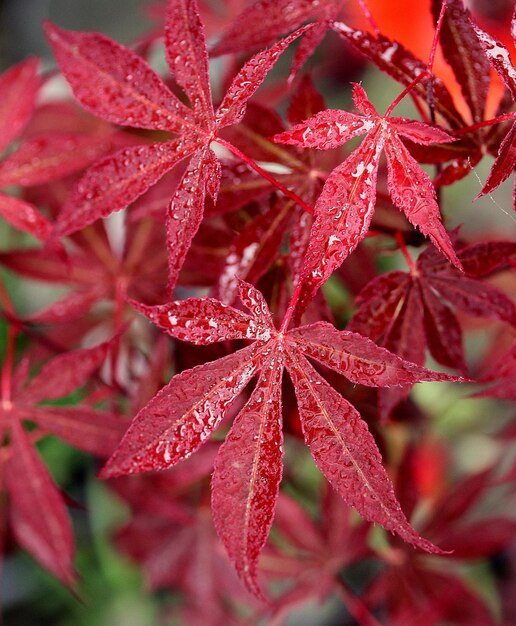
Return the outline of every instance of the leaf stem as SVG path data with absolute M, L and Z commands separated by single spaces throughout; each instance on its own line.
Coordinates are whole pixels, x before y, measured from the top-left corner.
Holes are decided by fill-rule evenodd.
M 417 84 L 424 78 L 431 75 L 441 29 L 445 11 L 446 10 L 447 0 L 442 0 L 441 8 L 435 31 L 427 66 L 396 98 L 391 104 L 386 111 L 384 118 L 388 118 L 394 109 L 406 95 L 410 93 Z
M 246 163 L 260 175 L 267 180 L 284 194 L 295 202 L 310 214 L 314 213 L 313 207 L 307 203 L 294 192 L 290 190 L 273 176 L 250 158 L 229 142 L 219 137 L 216 137 L 215 141 L 226 148 L 236 156 Z
M 417 268 L 412 258 L 409 253 L 405 243 L 404 237 L 401 231 L 397 231 L 395 237 L 396 241 L 398 244 L 399 248 L 403 255 L 406 261 L 412 275 L 418 274 Z
M 482 128 L 486 127 L 507 121 L 512 121 L 516 120 L 516 112 L 509 112 L 488 120 L 485 120 L 469 126 L 453 131 L 454 135 L 464 135 L 473 132 Z
M 289 325 L 298 302 L 301 295 L 302 290 L 303 286 L 303 282 L 300 278 L 297 283 L 296 287 L 293 293 L 280 328 L 280 332 L 283 333 L 287 331 Z

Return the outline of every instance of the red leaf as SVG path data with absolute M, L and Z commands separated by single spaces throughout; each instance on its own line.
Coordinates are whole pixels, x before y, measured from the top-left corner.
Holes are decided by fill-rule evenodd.
M 78 134 L 62 134 L 48 133 L 29 140 L 24 143 L 0 164 L 0 187 L 11 185 L 29 186 L 45 183 L 68 175 L 84 168 L 98 158 L 112 146 L 107 137 L 103 139 L 97 135 L 89 136 Z
M 391 136 L 389 141 L 385 141 L 385 150 L 388 166 L 388 182 L 390 194 L 397 207 L 404 211 L 410 222 L 419 228 L 422 233 L 430 238 L 436 246 L 450 261 L 454 265 L 460 269 L 462 266 L 453 248 L 445 228 L 442 224 L 439 208 L 436 198 L 435 190 L 429 177 L 410 154 L 398 138 Z
M 476 24 L 472 23 L 472 26 L 485 53 L 490 62 L 511 93 L 513 100 L 516 100 L 516 70 L 512 63 L 509 51 L 504 45 L 497 41 L 490 35 L 478 27 Z
M 274 45 L 252 57 L 242 68 L 234 78 L 216 112 L 217 127 L 220 128 L 240 122 L 245 114 L 247 102 L 260 86 L 288 46 L 301 35 L 312 27 L 308 25 L 299 29 Z
M 273 205 L 266 213 L 260 214 L 243 228 L 231 244 L 219 279 L 218 294 L 223 301 L 231 304 L 235 301 L 238 291 L 238 284 L 237 277 L 254 284 L 261 278 L 277 258 L 279 250 L 285 236 L 287 227 L 291 217 L 291 201 L 284 201 Z
M 214 342 L 254 337 L 254 331 L 256 324 L 252 317 L 236 309 L 211 298 L 189 298 L 185 300 L 172 302 L 164 305 L 149 307 L 132 301 L 133 306 L 147 317 L 155 324 L 166 331 L 173 337 L 199 345 L 208 345 Z
M 257 350 L 254 344 L 216 361 L 199 366 L 175 376 L 135 417 L 120 445 L 101 472 L 103 478 L 139 472 L 169 468 L 179 461 L 189 456 L 202 445 L 218 425 L 227 409 L 253 376 L 257 366 Z
M 204 151 L 199 152 L 193 157 L 174 194 L 167 210 L 166 226 L 169 270 L 168 289 L 172 293 L 185 258 L 192 241 L 201 223 L 204 211 L 204 204 L 208 180 L 214 175 L 209 169 L 212 162 L 208 160 L 209 148 Z
M 33 236 L 39 240 L 46 241 L 52 232 L 52 225 L 33 205 L 18 198 L 1 193 L 0 196 L 0 215 L 14 227 Z
M 177 139 L 170 142 L 136 146 L 125 148 L 97 162 L 83 176 L 63 207 L 56 224 L 56 232 L 61 236 L 74 232 L 102 217 L 106 217 L 113 212 L 126 207 L 140 196 L 180 161 L 190 155 L 198 148 L 198 144 Z
M 295 91 L 292 95 L 287 113 L 288 121 L 292 126 L 324 110 L 325 110 L 325 102 L 323 97 L 316 89 L 311 79 L 309 74 L 305 74 L 300 79 Z
M 32 115 L 38 90 L 40 86 L 40 80 L 37 75 L 39 61 L 35 58 L 29 58 L 12 67 L 0 76 L 0 152 L 4 151 L 11 142 L 20 134 Z
M 457 380 L 456 377 L 438 373 L 402 359 L 383 348 L 379 347 L 371 340 L 358 334 L 347 331 L 339 331 L 327 322 L 318 322 L 290 331 L 289 336 L 294 338 L 299 349 L 310 357 L 342 374 L 354 383 L 377 387 L 399 386 L 424 381 L 436 381 Z
M 451 67 L 472 115 L 473 121 L 478 122 L 483 120 L 485 106 L 490 83 L 490 71 L 489 64 L 483 53 L 483 48 L 469 19 L 469 12 L 465 9 L 461 0 L 447 0 L 446 8 L 440 34 L 440 42 L 445 58 Z M 434 18 L 438 19 L 441 4 L 438 0 L 434 0 L 432 4 Z
M 487 241 L 468 245 L 460 250 L 460 258 L 465 270 L 466 275 L 477 278 L 487 276 L 498 270 L 504 269 L 511 266 L 511 263 L 516 265 L 516 242 L 510 241 Z
M 59 355 L 50 360 L 29 383 L 19 396 L 20 403 L 26 404 L 30 403 L 34 404 L 43 400 L 48 400 L 65 396 L 87 382 L 92 373 L 103 363 L 113 340 L 99 344 L 92 348 L 83 349 Z
M 451 276 L 447 277 L 444 273 L 433 277 L 432 286 L 440 292 L 454 306 L 470 315 L 490 319 L 496 319 L 516 326 L 516 308 L 513 302 L 503 293 L 496 288 L 486 283 L 464 277 L 459 278 Z
M 367 284 L 358 295 L 356 299 L 357 310 L 347 326 L 347 330 L 367 336 L 376 341 L 382 336 L 389 326 L 399 307 L 399 302 L 403 300 L 406 293 L 410 288 L 411 280 L 409 275 L 400 271 L 394 271 L 378 276 Z
M 428 346 L 433 357 L 440 363 L 445 366 L 457 369 L 462 372 L 467 371 L 462 346 L 462 332 L 456 317 L 450 308 L 437 297 L 432 289 L 423 282 L 420 287 L 424 312 L 424 323 Z
M 187 107 L 181 103 L 143 59 L 129 49 L 98 33 L 81 33 L 65 30 L 47 22 L 44 27 L 52 49 L 62 71 L 72 88 L 74 95 L 87 110 L 113 123 L 140 128 L 149 128 L 174 132 L 182 132 L 184 127 L 194 123 L 193 116 Z
M 406 519 L 395 496 L 392 484 L 381 462 L 380 454 L 372 436 L 356 410 L 333 389 L 312 367 L 303 357 L 290 353 L 286 365 L 295 387 L 304 436 L 318 467 L 347 504 L 354 506 L 365 519 L 379 523 L 388 530 L 396 533 L 410 544 L 432 553 L 442 553 L 436 546 L 419 536 Z
M 307 120 L 294 126 L 289 130 L 274 136 L 274 141 L 279 143 L 302 146 L 306 148 L 331 149 L 335 148 L 355 137 L 370 131 L 374 127 L 374 123 L 365 117 L 342 110 L 328 109 L 314 115 Z
M 252 593 L 261 597 L 256 572 L 259 555 L 267 539 L 274 515 L 282 472 L 283 440 L 281 426 L 281 383 L 283 368 L 282 355 L 274 352 L 263 364 L 263 370 L 256 387 L 248 402 L 239 414 L 217 455 L 212 482 L 212 504 L 215 527 L 238 573 Z
M 103 457 L 107 457 L 112 454 L 120 441 L 127 427 L 127 422 L 117 415 L 105 412 L 97 411 L 83 406 L 63 407 L 46 406 L 44 407 L 34 407 L 26 414 L 26 418 L 37 423 L 41 428 L 73 446 L 89 453 Z
M 209 128 L 214 116 L 208 70 L 208 59 L 204 29 L 199 15 L 196 0 L 176 0 L 168 2 L 167 9 L 165 31 L 165 48 L 167 62 L 178 83 L 185 91 L 197 115 L 201 118 L 204 127 Z
M 252 285 L 242 280 L 239 280 L 239 295 L 245 307 L 248 308 L 256 319 L 262 324 L 259 325 L 268 330 L 268 336 L 263 337 L 260 332 L 256 337 L 256 339 L 269 339 L 271 334 L 270 331 L 275 332 L 271 313 L 264 297 L 262 293 Z
M 49 306 L 29 316 L 28 319 L 32 322 L 47 324 L 61 324 L 83 318 L 88 312 L 105 294 L 103 289 L 94 289 L 90 291 L 82 291 L 74 292 L 58 300 Z
M 486 182 L 477 197 L 484 195 L 493 191 L 514 172 L 516 165 L 516 124 L 513 124 L 504 138 L 500 145 L 498 153 L 494 163 L 490 171 Z
M 339 267 L 348 255 L 352 252 L 367 233 L 372 218 L 376 200 L 376 184 L 378 167 L 384 140 L 368 135 L 357 149 L 339 166 L 329 175 L 315 206 L 315 219 L 312 227 L 309 246 L 305 258 L 300 280 L 305 280 L 304 295 L 301 304 L 310 300 L 320 286 L 326 282 L 335 269 Z
M 440 543 L 445 547 L 453 551 L 454 558 L 461 559 L 478 559 L 496 555 L 507 549 L 512 544 L 516 531 L 516 520 L 501 517 L 495 518 L 490 518 L 459 525 L 454 529 L 447 532 Z
M 445 143 L 454 141 L 450 134 L 435 126 L 429 126 L 428 124 L 413 120 L 399 117 L 397 118 L 390 118 L 389 124 L 396 129 L 397 134 L 413 142 L 426 146 L 437 143 Z M 453 150 L 456 145 L 455 143 L 451 146 L 439 146 L 435 148 L 442 150 L 446 149 Z
M 11 425 L 11 455 L 6 467 L 6 481 L 11 496 L 13 523 L 13 531 L 19 543 L 33 555 L 43 566 L 49 570 L 65 584 L 72 585 L 75 579 L 72 562 L 74 548 L 72 531 L 63 499 L 50 477 L 46 468 L 34 451 L 20 423 L 14 418 Z

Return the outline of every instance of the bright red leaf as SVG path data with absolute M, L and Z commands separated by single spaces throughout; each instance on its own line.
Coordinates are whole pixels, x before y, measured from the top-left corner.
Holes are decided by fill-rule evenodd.
M 284 360 L 295 387 L 305 438 L 319 467 L 339 493 L 367 519 L 378 522 L 416 546 L 434 553 L 439 549 L 418 536 L 402 513 L 387 475 L 381 466 L 380 455 L 373 438 L 356 410 L 325 382 L 306 361 L 303 353 L 340 372 L 353 381 L 373 385 L 396 385 L 423 380 L 450 380 L 449 376 L 429 371 L 391 355 L 360 335 L 338 331 L 327 325 L 306 326 L 288 333 L 276 331 L 263 295 L 250 285 L 240 282 L 241 301 L 253 316 L 239 322 L 240 314 L 235 315 L 234 337 L 245 335 L 256 342 L 230 355 L 176 375 L 137 415 L 118 449 L 101 472 L 103 477 L 167 468 L 191 455 L 211 435 L 234 400 L 258 370 L 262 372 L 252 397 L 237 417 L 217 458 L 213 484 L 214 517 L 217 529 L 237 570 L 250 590 L 258 594 L 256 575 L 257 561 L 271 525 L 281 472 L 280 466 L 282 445 L 279 410 L 280 386 Z M 173 336 L 206 344 L 227 339 L 230 308 L 206 299 L 189 299 L 183 317 L 180 313 L 181 303 L 138 308 Z
M 304 282 L 302 301 L 308 301 L 367 234 L 376 204 L 376 185 L 380 156 L 384 149 L 387 159 L 389 192 L 396 206 L 404 211 L 410 222 L 419 228 L 455 266 L 461 267 L 442 222 L 434 188 L 428 176 L 408 152 L 399 137 L 406 137 L 424 145 L 436 142 L 447 142 L 455 140 L 441 129 L 402 118 L 383 118 L 375 110 L 361 86 L 354 85 L 355 105 L 363 115 L 331 110 L 324 111 L 274 138 L 276 142 L 304 146 L 316 146 L 321 149 L 328 149 L 341 144 L 356 136 L 366 133 L 364 141 L 350 156 L 329 175 L 315 206 L 315 216 L 310 242 L 301 277 Z

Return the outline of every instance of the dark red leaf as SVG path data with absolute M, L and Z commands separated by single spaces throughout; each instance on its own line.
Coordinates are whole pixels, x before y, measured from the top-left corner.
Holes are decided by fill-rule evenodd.
M 195 452 L 207 439 L 218 425 L 227 409 L 253 376 L 257 366 L 257 345 L 251 345 L 216 361 L 195 367 L 175 376 L 136 416 L 119 446 L 101 472 L 103 478 L 146 471 L 166 469 Z
M 462 347 L 462 332 L 456 317 L 450 308 L 438 298 L 432 289 L 423 282 L 420 287 L 424 312 L 424 325 L 429 349 L 433 357 L 442 365 L 456 369 L 462 372 L 467 371 Z
M 169 142 L 129 147 L 106 157 L 94 164 L 83 176 L 63 207 L 56 224 L 56 233 L 61 236 L 69 234 L 81 229 L 98 219 L 126 207 L 140 196 L 180 161 L 190 155 L 198 148 L 198 144 L 177 139 Z
M 129 49 L 98 33 L 82 33 L 67 31 L 47 22 L 45 29 L 56 58 L 62 71 L 72 88 L 74 95 L 87 110 L 113 123 L 140 128 L 149 128 L 174 132 L 182 132 L 186 126 L 195 124 L 191 111 L 181 103 L 143 59 Z
M 47 406 L 43 407 L 34 407 L 26 414 L 26 418 L 37 423 L 41 428 L 73 446 L 89 453 L 104 457 L 110 456 L 120 441 L 127 427 L 127 422 L 118 415 L 101 411 L 96 411 L 83 406 L 63 407 Z
M 0 193 L 0 215 L 15 228 L 29 234 L 42 241 L 46 241 L 52 232 L 53 226 L 33 205 L 19 198 Z
M 233 22 L 230 28 L 214 47 L 212 53 L 218 55 L 263 47 L 276 41 L 278 37 L 294 29 L 318 13 L 321 9 L 309 0 L 299 0 L 293 4 L 290 0 L 259 0 L 244 9 Z
M 266 213 L 260 214 L 245 226 L 237 236 L 230 247 L 219 279 L 218 294 L 221 299 L 228 303 L 234 303 L 238 293 L 238 278 L 254 284 L 261 278 L 277 258 L 280 247 L 284 239 L 292 210 L 292 203 L 288 200 L 273 205 Z
M 490 83 L 490 68 L 477 35 L 469 19 L 469 12 L 465 9 L 461 0 L 447 0 L 446 8 L 440 34 L 440 42 L 445 58 L 451 67 L 472 115 L 473 121 L 478 122 L 483 120 L 486 101 Z M 434 18 L 437 20 L 441 7 L 441 1 L 434 0 L 432 4 Z
M 40 86 L 40 80 L 37 75 L 39 61 L 35 58 L 29 58 L 12 67 L 0 76 L 0 152 L 4 151 L 7 147 L 22 131 L 31 117 L 35 104 L 36 96 Z
M 261 595 L 257 581 L 257 562 L 271 527 L 278 495 L 282 472 L 283 442 L 281 423 L 281 383 L 283 368 L 283 355 L 274 353 L 264 362 L 261 375 L 251 397 L 237 417 L 216 458 L 212 484 L 212 503 L 215 527 L 239 575 L 253 594 Z
M 92 348 L 83 349 L 59 355 L 48 361 L 20 394 L 19 401 L 24 404 L 30 403 L 34 404 L 43 400 L 55 399 L 67 395 L 87 382 L 93 372 L 98 369 L 105 359 L 109 349 L 115 339 L 98 345 Z
M 290 353 L 286 365 L 294 383 L 305 440 L 319 468 L 347 504 L 354 506 L 365 519 L 379 523 L 388 530 L 396 533 L 409 543 L 430 553 L 440 553 L 439 548 L 419 536 L 406 519 L 395 496 L 393 487 L 381 462 L 380 454 L 372 436 L 357 411 L 322 378 L 303 357 Z
M 165 48 L 167 62 L 176 80 L 186 93 L 196 114 L 202 121 L 204 127 L 209 128 L 213 121 L 214 113 L 211 95 L 208 70 L 208 59 L 204 29 L 198 11 L 196 0 L 176 0 L 167 4 L 165 32 Z
M 103 139 L 97 135 L 90 136 L 75 134 L 62 134 L 48 133 L 29 140 L 24 143 L 0 164 L 0 187 L 11 185 L 27 186 L 40 184 L 61 178 L 86 167 L 110 149 L 111 143 L 107 137 Z
M 514 123 L 500 145 L 498 153 L 485 184 L 478 195 L 481 196 L 491 192 L 495 189 L 514 172 L 516 165 L 516 125 Z
M 51 479 L 45 466 L 35 452 L 19 422 L 13 418 L 11 426 L 11 455 L 6 467 L 6 481 L 11 496 L 13 529 L 18 542 L 43 565 L 65 584 L 72 585 L 75 580 L 72 561 L 74 549 L 72 530 L 62 497 Z
M 405 360 L 378 346 L 371 340 L 358 334 L 347 331 L 339 331 L 327 322 L 317 322 L 291 331 L 288 335 L 294 338 L 299 349 L 310 357 L 342 374 L 354 383 L 377 387 L 399 386 L 422 381 L 436 381 L 457 380 L 449 375 L 437 373 Z

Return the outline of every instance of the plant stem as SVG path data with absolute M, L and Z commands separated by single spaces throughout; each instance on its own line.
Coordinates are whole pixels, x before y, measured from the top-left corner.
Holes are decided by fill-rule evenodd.
M 395 237 L 396 241 L 398 244 L 399 248 L 403 255 L 405 259 L 410 270 L 411 274 L 416 275 L 418 272 L 417 268 L 414 262 L 407 249 L 402 232 L 397 230 Z
M 487 120 L 453 131 L 455 135 L 464 135 L 482 128 L 486 127 L 507 121 L 512 121 L 516 120 L 516 112 L 508 112 L 510 113 L 503 114 L 494 118 Z
M 294 201 L 306 211 L 313 215 L 314 209 L 295 193 L 290 190 L 273 176 L 232 144 L 217 136 L 216 142 L 223 146 L 247 164 L 259 174 L 268 181 L 285 195 Z
M 303 286 L 304 282 L 300 279 L 297 284 L 295 289 L 293 293 L 280 329 L 279 331 L 283 333 L 287 331 L 289 325 L 298 302 L 302 291 Z
M 385 118 L 389 117 L 394 109 L 406 95 L 410 93 L 417 84 L 426 77 L 431 75 L 441 29 L 447 2 L 447 0 L 442 0 L 441 8 L 434 35 L 428 62 L 426 69 L 421 72 L 397 97 L 388 108 L 384 116 Z

